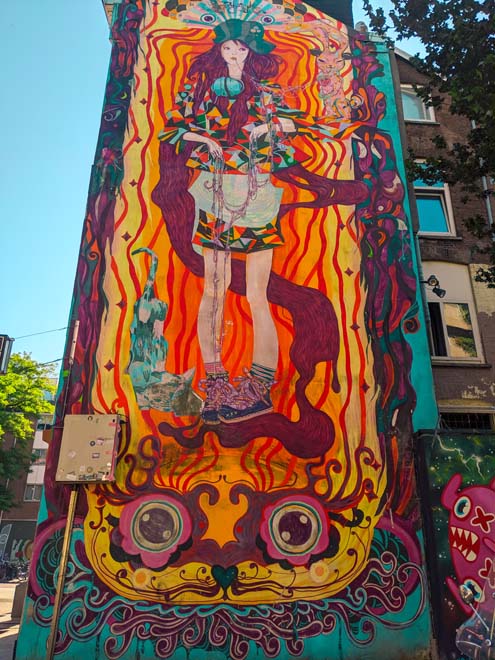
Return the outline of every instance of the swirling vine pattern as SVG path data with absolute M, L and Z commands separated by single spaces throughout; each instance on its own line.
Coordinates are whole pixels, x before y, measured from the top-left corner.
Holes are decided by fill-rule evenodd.
M 380 531 L 372 548 L 372 556 L 359 580 L 332 599 L 240 607 L 225 606 L 171 607 L 157 604 L 131 603 L 119 597 L 111 597 L 102 585 L 96 583 L 91 567 L 85 563 L 82 531 L 77 529 L 73 539 L 74 547 L 66 596 L 62 608 L 63 628 L 59 630 L 56 652 L 62 653 L 70 648 L 71 643 L 88 641 L 108 630 L 109 634 L 104 641 L 104 652 L 109 660 L 122 659 L 136 640 L 151 643 L 156 658 L 170 658 L 179 647 L 221 651 L 233 660 L 244 660 L 248 654 L 249 643 L 254 642 L 268 658 L 276 658 L 284 648 L 292 655 L 299 656 L 304 652 L 304 640 L 318 635 L 329 634 L 341 625 L 356 646 L 366 646 L 374 641 L 377 624 L 394 631 L 408 627 L 423 613 L 426 597 L 426 578 L 419 564 L 405 560 L 409 553 L 399 538 L 387 531 Z M 33 620 L 41 626 L 49 626 L 53 605 L 45 594 L 34 599 Z M 404 610 L 409 597 L 417 599 L 415 610 L 407 618 L 396 617 Z M 39 563 L 49 562 L 46 556 Z

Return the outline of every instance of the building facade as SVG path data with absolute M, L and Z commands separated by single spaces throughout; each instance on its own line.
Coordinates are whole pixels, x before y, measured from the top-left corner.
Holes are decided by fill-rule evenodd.
M 495 423 L 495 291 L 476 281 L 476 272 L 489 262 L 482 250 L 490 244 L 477 238 L 466 228 L 465 220 L 476 215 L 483 217 L 487 228 L 493 227 L 493 209 L 490 198 L 465 200 L 462 187 L 439 182 L 432 186 L 419 179 L 414 184 L 418 221 L 418 233 L 429 325 L 431 360 L 439 412 L 439 423 L 434 433 L 421 433 L 417 444 L 430 576 L 434 630 L 441 659 L 460 657 L 481 657 L 493 642 L 493 622 L 495 618 L 495 543 Z M 419 161 L 435 155 L 434 137 L 442 136 L 449 147 L 463 142 L 469 128 L 468 120 L 449 114 L 448 98 L 439 109 L 427 108 L 415 93 L 414 85 L 421 85 L 422 79 L 407 57 L 398 53 L 397 62 L 402 94 L 407 144 Z M 462 599 L 462 589 L 472 594 L 472 603 Z M 486 191 L 494 183 L 481 180 L 480 187 Z
M 34 457 L 30 471 L 21 477 L 10 482 L 9 486 L 15 498 L 15 506 L 8 511 L 0 511 L 0 556 L 4 560 L 11 563 L 30 561 L 32 556 L 33 543 L 42 493 L 48 445 L 43 435 L 47 428 L 51 428 L 53 415 L 47 414 L 41 416 L 35 425 L 34 436 L 32 440 L 30 449 Z M 10 442 L 8 438 L 4 440 L 7 449 Z
M 246 659 L 257 658 L 424 658 L 432 655 L 431 611 L 414 461 L 414 433 L 436 429 L 437 417 L 419 273 L 404 167 L 404 152 L 393 67 L 389 49 L 312 6 L 298 1 L 194 2 L 106 1 L 113 47 L 75 285 L 67 360 L 47 467 L 44 496 L 17 655 L 18 660 L 43 658 L 47 648 L 58 657 Z M 96 420 L 119 415 L 122 421 L 115 482 L 97 476 L 89 459 L 80 460 L 70 487 L 57 480 L 59 457 L 78 461 L 78 444 L 65 446 L 64 422 L 69 414 Z M 108 450 L 103 437 L 90 440 L 90 460 L 100 461 Z M 61 559 L 68 559 L 64 586 L 56 578 Z M 73 523 L 68 524 L 72 488 L 78 499 Z M 68 552 L 62 557 L 62 539 L 68 539 Z

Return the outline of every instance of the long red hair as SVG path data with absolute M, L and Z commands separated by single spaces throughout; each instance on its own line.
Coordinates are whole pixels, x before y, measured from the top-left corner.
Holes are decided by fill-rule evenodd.
M 275 78 L 278 74 L 281 62 L 280 58 L 276 55 L 270 54 L 260 54 L 253 51 L 243 41 L 233 40 L 237 45 L 242 44 L 248 48 L 249 52 L 244 64 L 242 78 L 244 89 L 236 99 L 231 108 L 228 128 L 226 132 L 226 140 L 229 145 L 233 144 L 241 128 L 248 120 L 247 102 L 257 92 L 257 83 Z M 193 111 L 196 117 L 201 112 L 200 108 L 206 93 L 216 79 L 228 76 L 228 68 L 221 52 L 221 44 L 216 44 L 207 51 L 196 57 L 192 63 L 187 73 L 187 77 L 195 81 Z M 212 97 L 216 105 L 221 112 L 225 112 L 229 102 L 227 98 L 218 96 L 212 92 Z

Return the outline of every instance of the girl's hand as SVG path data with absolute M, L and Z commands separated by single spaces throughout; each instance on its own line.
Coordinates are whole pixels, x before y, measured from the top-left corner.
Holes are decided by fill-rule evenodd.
M 250 134 L 250 138 L 254 140 L 259 138 L 268 133 L 268 125 L 265 123 L 254 127 Z
M 188 131 L 182 137 L 183 140 L 196 143 L 204 144 L 208 149 L 212 158 L 223 159 L 223 151 L 221 145 L 215 140 L 209 137 L 196 132 Z
M 208 137 L 204 137 L 203 140 L 204 143 L 207 147 L 212 157 L 218 159 L 223 159 L 223 151 L 221 145 L 216 141 Z

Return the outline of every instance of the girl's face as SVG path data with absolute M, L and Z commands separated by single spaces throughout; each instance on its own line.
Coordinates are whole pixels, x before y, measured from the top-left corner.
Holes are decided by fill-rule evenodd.
M 236 64 L 239 66 L 243 65 L 249 53 L 249 48 L 240 41 L 229 40 L 221 44 L 221 54 L 227 65 L 232 64 Z

